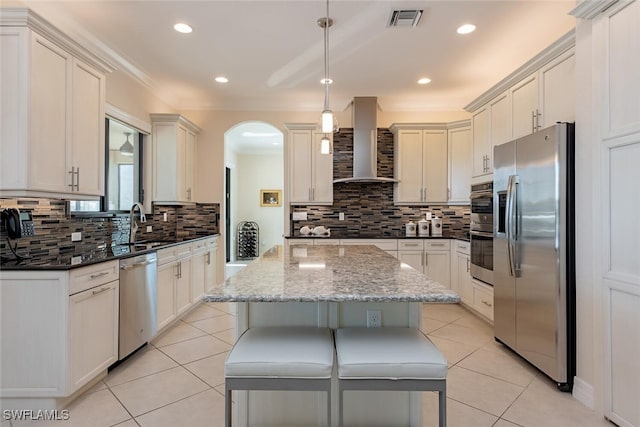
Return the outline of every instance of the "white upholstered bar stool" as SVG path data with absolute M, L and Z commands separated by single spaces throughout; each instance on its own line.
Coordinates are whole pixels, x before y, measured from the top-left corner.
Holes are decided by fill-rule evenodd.
M 344 390 L 403 391 L 437 391 L 439 395 L 439 427 L 446 427 L 446 378 L 448 366 L 445 358 L 435 345 L 421 332 L 414 328 L 388 327 L 390 328 L 344 328 L 336 330 L 335 339 L 338 368 L 339 396 L 339 426 L 342 427 L 344 409 L 343 396 Z
M 226 359 L 224 368 L 225 376 L 225 426 L 231 427 L 232 390 L 282 390 L 327 391 L 327 414 L 328 425 L 331 425 L 331 379 L 335 352 L 332 331 L 327 328 L 299 327 L 258 327 L 247 329 L 236 342 Z

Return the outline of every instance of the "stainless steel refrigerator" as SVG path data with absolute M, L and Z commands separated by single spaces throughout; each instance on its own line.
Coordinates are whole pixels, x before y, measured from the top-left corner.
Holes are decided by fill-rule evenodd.
M 494 334 L 496 339 L 509 347 L 556 382 L 562 391 L 571 391 L 575 372 L 575 280 L 574 235 L 574 125 L 570 123 L 559 123 L 528 136 L 494 147 Z

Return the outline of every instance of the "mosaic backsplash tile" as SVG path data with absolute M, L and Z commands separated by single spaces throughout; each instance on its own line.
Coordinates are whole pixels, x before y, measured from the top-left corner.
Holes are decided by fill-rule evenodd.
M 332 206 L 303 205 L 292 206 L 292 212 L 307 212 L 307 221 L 290 221 L 290 232 L 292 236 L 299 236 L 299 230 L 303 225 L 313 226 L 322 225 L 331 229 L 331 237 L 398 237 L 405 235 L 404 225 L 411 220 L 417 222 L 429 212 L 443 219 L 443 236 L 453 235 L 461 237 L 468 237 L 470 218 L 470 206 L 427 205 L 423 206 L 396 206 L 393 202 L 394 183 L 336 183 L 333 188 L 334 202 Z M 352 176 L 353 166 L 353 129 L 347 127 L 334 134 L 334 179 L 347 178 Z M 377 176 L 382 177 L 394 178 L 394 144 L 393 135 L 387 128 L 379 128 L 377 136 L 378 140 L 377 155 Z M 341 222 L 338 217 L 341 212 L 345 214 L 345 219 Z
M 67 210 L 67 202 L 59 200 L 18 198 L 20 199 L 0 199 L 0 209 L 13 208 L 28 211 L 32 214 L 37 235 L 12 241 L 12 245 L 18 242 L 18 250 L 27 250 L 31 256 L 51 256 L 61 253 L 70 252 L 79 253 L 85 251 L 93 251 L 99 246 L 129 242 L 129 214 L 106 214 L 102 216 L 71 216 Z M 147 222 L 139 226 L 137 240 L 154 240 L 173 241 L 181 239 L 199 237 L 219 233 L 218 225 L 220 206 L 215 203 L 183 206 L 175 206 L 153 205 L 153 213 L 146 215 Z M 0 229 L 0 254 L 4 257 L 10 256 L 10 250 L 7 244 L 7 234 L 3 223 Z M 82 232 L 82 242 L 70 242 L 71 232 Z M 146 226 L 152 226 L 153 232 L 145 233 Z M 164 213 L 167 213 L 167 222 L 163 221 Z

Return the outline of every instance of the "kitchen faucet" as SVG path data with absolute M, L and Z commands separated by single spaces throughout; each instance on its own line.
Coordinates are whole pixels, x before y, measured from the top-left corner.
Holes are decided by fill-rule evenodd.
M 135 236 L 138 229 L 137 223 L 135 219 L 135 212 L 136 206 L 140 213 L 140 223 L 146 223 L 146 218 L 143 207 L 140 202 L 136 202 L 131 208 L 129 217 L 130 221 L 130 228 L 129 243 L 131 244 L 135 243 Z

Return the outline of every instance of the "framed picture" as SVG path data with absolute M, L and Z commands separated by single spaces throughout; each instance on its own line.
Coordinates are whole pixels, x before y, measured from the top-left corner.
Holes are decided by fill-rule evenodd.
M 267 207 L 278 207 L 282 205 L 281 190 L 273 190 L 260 190 L 260 206 Z

